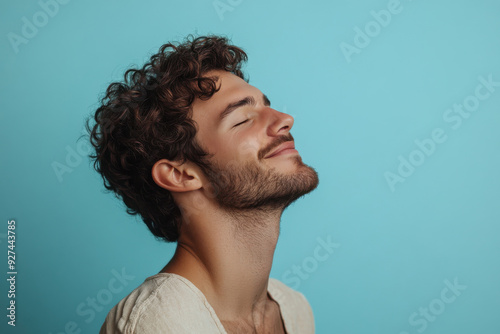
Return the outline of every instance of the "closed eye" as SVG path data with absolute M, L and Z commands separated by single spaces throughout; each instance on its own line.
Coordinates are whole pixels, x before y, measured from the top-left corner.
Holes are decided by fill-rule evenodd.
M 247 119 L 243 121 L 234 125 L 233 128 L 238 126 L 248 121 L 248 119 Z

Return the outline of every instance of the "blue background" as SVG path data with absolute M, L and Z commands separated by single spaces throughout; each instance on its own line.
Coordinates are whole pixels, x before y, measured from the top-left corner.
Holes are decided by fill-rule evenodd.
M 1 208 L 0 245 L 6 255 L 8 219 L 16 219 L 17 261 L 16 328 L 7 325 L 4 314 L 0 326 L 1 333 L 70 333 L 72 325 L 85 333 L 97 333 L 109 309 L 152 274 L 157 273 L 169 260 L 176 245 L 157 242 L 140 220 L 125 214 L 125 206 L 104 190 L 100 177 L 90 166 L 85 139 L 77 140 L 84 133 L 83 120 L 95 110 L 99 98 L 111 81 L 119 80 L 128 67 L 141 65 L 166 42 L 182 40 L 187 34 L 224 34 L 250 55 L 245 69 L 251 83 L 270 97 L 273 107 L 296 118 L 292 133 L 304 161 L 319 171 L 320 187 L 286 209 L 271 275 L 304 293 L 314 310 L 317 333 L 394 333 L 500 333 L 500 260 L 500 151 L 500 86 L 495 88 L 460 125 L 444 118 L 453 104 L 470 103 L 482 76 L 500 82 L 500 1 L 402 1 L 382 27 L 371 14 L 392 8 L 388 1 L 287 1 L 241 0 L 201 1 L 71 1 L 46 15 L 38 1 L 1 2 L 0 31 L 1 76 L 0 81 Z M 436 128 L 447 137 L 425 156 L 414 141 L 428 142 Z M 15 34 L 22 37 L 25 21 L 38 20 L 39 29 L 17 47 L 9 39 Z M 391 187 L 385 173 L 397 175 L 402 159 L 419 164 Z M 1 304 L 6 315 L 8 285 L 3 278 L 0 288 Z M 115 274 L 123 271 L 130 277 L 109 290 Z M 320 248 L 327 239 L 337 244 L 330 254 Z M 66 166 L 66 173 L 57 175 L 53 165 Z M 455 282 L 461 286 L 455 293 L 446 286 Z M 97 302 L 95 310 L 87 304 L 93 297 Z M 357 52 L 344 52 L 347 44 Z M 5 255 L 2 267 L 7 272 Z

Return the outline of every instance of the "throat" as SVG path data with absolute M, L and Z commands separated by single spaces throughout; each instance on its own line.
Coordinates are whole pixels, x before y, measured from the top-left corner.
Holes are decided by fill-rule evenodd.
M 279 305 L 274 300 L 270 299 L 269 304 L 266 308 L 264 314 L 260 314 L 249 319 L 225 320 L 221 320 L 221 322 L 228 334 L 245 333 L 261 333 L 286 334 L 284 321 L 281 314 Z

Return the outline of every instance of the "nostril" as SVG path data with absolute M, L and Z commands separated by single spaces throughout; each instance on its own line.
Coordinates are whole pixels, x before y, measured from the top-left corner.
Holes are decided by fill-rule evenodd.
M 279 130 L 281 131 L 282 129 L 286 129 L 291 127 L 288 125 L 286 125 L 284 126 Z

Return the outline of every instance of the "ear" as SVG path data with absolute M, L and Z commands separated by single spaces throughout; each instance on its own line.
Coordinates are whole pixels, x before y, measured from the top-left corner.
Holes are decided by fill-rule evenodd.
M 191 166 L 191 165 L 187 160 L 183 165 L 179 162 L 165 159 L 161 159 L 154 164 L 152 168 L 152 177 L 156 184 L 165 189 L 175 192 L 185 192 L 195 190 L 201 188 L 202 182 L 197 170 Z

